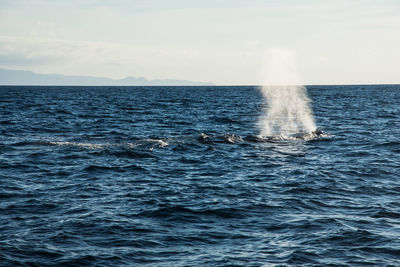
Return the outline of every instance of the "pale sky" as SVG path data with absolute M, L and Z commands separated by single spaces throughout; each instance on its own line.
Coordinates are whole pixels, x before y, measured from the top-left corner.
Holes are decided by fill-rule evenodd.
M 220 85 L 255 85 L 263 83 L 263 67 L 268 64 L 266 54 L 272 49 L 285 49 L 295 55 L 298 72 L 305 84 L 400 83 L 400 0 L 273 0 L 78 0 L 0 0 L 0 68 L 29 70 L 41 73 L 55 73 L 69 75 L 101 76 L 119 79 L 128 76 L 142 76 L 148 79 L 179 79 L 208 82 Z

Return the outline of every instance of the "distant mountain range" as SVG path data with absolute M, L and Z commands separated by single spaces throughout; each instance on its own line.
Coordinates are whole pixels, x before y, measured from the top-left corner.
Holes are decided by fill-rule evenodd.
M 66 85 L 103 86 L 101 85 L 110 86 L 116 85 L 125 86 L 138 86 L 177 85 L 182 86 L 189 85 L 214 85 L 211 83 L 182 80 L 164 79 L 148 80 L 143 77 L 132 77 L 130 76 L 119 80 L 103 77 L 81 76 L 71 76 L 56 74 L 39 74 L 31 71 L 17 70 L 13 70 L 0 68 L 0 85 Z

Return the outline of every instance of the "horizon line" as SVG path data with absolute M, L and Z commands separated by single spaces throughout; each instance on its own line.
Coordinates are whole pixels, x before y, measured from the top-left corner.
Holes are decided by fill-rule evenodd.
M 44 84 L 46 85 L 40 84 L 0 84 L 1 87 L 15 87 L 19 86 L 30 87 L 85 87 L 252 87 L 275 86 L 303 86 L 307 87 L 314 86 L 368 86 L 391 85 L 400 85 L 400 83 L 350 83 L 348 84 L 313 84 L 291 85 L 265 85 L 243 84 L 224 84 L 202 85 L 195 85 L 197 84 L 189 85 L 100 85 L 102 84 L 96 85 L 91 85 L 73 84 L 69 85 L 67 84 L 63 85 L 57 84 Z
M 157 85 L 139 85 L 141 84 L 133 85 L 121 85 L 115 84 L 111 85 L 93 84 L 88 85 L 80 84 L 0 84 L 0 86 L 92 86 L 96 87 L 101 86 L 188 86 L 186 87 L 195 86 L 219 86 L 223 87 L 246 86 L 262 87 L 263 86 L 339 86 L 344 85 L 342 86 L 356 85 L 360 86 L 365 85 L 400 85 L 400 83 L 387 83 L 383 82 L 365 83 L 361 82 L 347 83 L 327 83 L 293 84 L 280 85 L 254 84 L 217 84 L 212 82 L 202 81 L 198 81 L 186 80 L 182 78 L 160 78 L 150 79 L 143 76 L 126 76 L 122 78 L 114 78 L 102 76 L 90 75 L 83 75 L 52 73 L 42 73 L 24 69 L 12 69 L 1 66 L 0 65 L 0 69 L 7 71 L 13 71 L 30 72 L 36 75 L 55 76 L 62 76 L 72 78 L 81 78 L 102 79 L 106 79 L 115 82 L 123 81 L 123 80 L 131 78 L 136 79 L 143 79 L 149 82 L 153 82 L 157 81 L 159 82 L 178 81 L 189 82 L 193 84 L 187 85 L 172 84 L 164 85 L 161 84 Z M 195 83 L 199 83 L 198 85 Z

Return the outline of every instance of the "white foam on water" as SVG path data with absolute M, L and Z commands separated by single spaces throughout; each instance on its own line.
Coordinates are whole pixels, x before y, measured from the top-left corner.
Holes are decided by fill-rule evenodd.
M 107 145 L 105 144 L 100 144 L 88 143 L 78 142 L 60 141 L 50 141 L 49 144 L 59 146 L 74 146 L 83 147 L 91 149 L 100 149 L 105 147 Z
M 261 130 L 260 133 L 261 136 L 278 136 L 282 138 L 287 138 L 310 134 L 314 132 L 317 128 L 314 119 L 310 105 L 310 100 L 307 95 L 306 89 L 302 84 L 296 68 L 294 54 L 290 50 L 282 49 L 273 49 L 268 52 L 267 57 L 267 63 L 265 71 L 265 79 L 261 91 L 265 99 L 267 106 L 259 120 Z

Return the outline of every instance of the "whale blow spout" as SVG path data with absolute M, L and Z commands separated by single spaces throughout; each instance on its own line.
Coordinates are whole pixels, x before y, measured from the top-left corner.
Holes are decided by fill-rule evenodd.
M 261 130 L 260 135 L 265 136 L 279 136 L 283 138 L 287 137 L 289 138 L 309 134 L 317 130 L 316 126 L 310 105 L 310 100 L 307 95 L 306 87 L 302 86 L 294 64 L 294 56 L 290 51 L 284 50 L 271 50 L 268 60 L 266 79 L 261 89 L 266 105 L 264 113 L 260 119 Z

